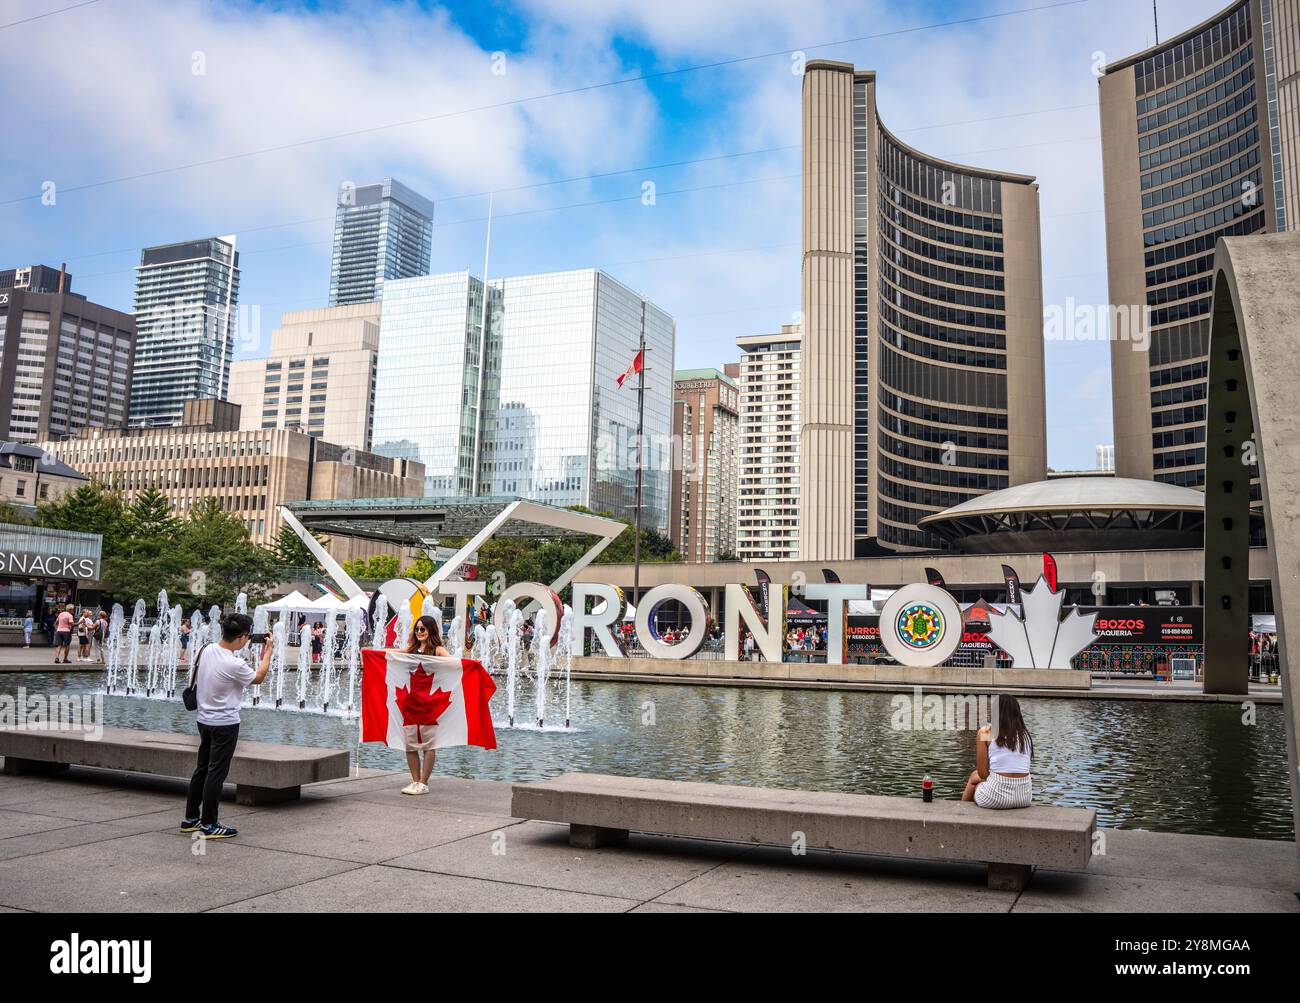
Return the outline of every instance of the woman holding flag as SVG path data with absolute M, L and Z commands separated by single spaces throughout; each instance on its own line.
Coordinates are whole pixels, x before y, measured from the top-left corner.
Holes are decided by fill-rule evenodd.
M 406 745 L 406 757 L 413 782 L 402 790 L 402 794 L 413 795 L 427 794 L 430 790 L 427 783 L 435 763 L 436 725 L 407 724 L 403 726 Z M 437 621 L 431 616 L 420 616 L 413 626 L 406 653 L 448 657 L 449 653 L 443 645 Z M 419 756 L 422 751 L 424 755 L 423 765 Z M 412 686 L 411 690 L 416 691 L 418 687 Z

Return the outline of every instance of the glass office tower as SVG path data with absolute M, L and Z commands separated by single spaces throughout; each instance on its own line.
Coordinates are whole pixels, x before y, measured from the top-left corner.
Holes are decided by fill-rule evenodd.
M 558 506 L 581 505 L 631 519 L 635 514 L 637 376 L 619 388 L 617 378 L 634 359 L 644 330 L 647 349 L 645 428 L 648 443 L 643 474 L 643 526 L 667 532 L 670 482 L 672 364 L 676 326 L 670 316 L 604 273 L 592 269 L 493 280 L 489 284 L 486 343 L 481 342 L 482 282 L 466 273 L 394 281 L 385 288 L 376 389 L 374 448 L 377 453 L 419 459 L 426 464 L 427 495 L 509 495 Z
M 363 186 L 345 184 L 340 187 L 337 200 L 330 287 L 330 307 L 381 300 L 385 283 L 391 280 L 427 275 L 430 267 L 434 203 L 394 180 L 386 179 L 380 183 Z
M 381 317 L 373 433 L 374 453 L 419 461 L 425 464 L 425 495 L 431 497 L 480 494 L 474 456 L 481 448 L 484 423 L 479 420 L 480 373 L 494 365 L 482 348 L 483 282 L 464 272 L 391 281 L 387 285 Z M 497 296 L 493 291 L 487 319 L 490 331 Z
M 234 353 L 239 282 L 239 259 L 234 235 L 145 248 L 138 267 L 134 310 L 137 329 L 136 350 L 131 388 L 129 422 L 132 427 L 172 426 L 180 424 L 184 401 L 202 398 L 227 399 L 230 368 Z

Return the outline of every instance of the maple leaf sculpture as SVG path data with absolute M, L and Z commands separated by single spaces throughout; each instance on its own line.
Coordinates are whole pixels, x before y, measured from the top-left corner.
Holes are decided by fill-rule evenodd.
M 433 676 L 418 668 L 411 672 L 407 687 L 395 689 L 395 697 L 397 706 L 402 716 L 403 725 L 435 725 L 442 714 L 450 705 L 452 695 L 440 689 L 432 690 Z
M 1009 610 L 1002 615 L 991 617 L 990 640 L 1014 659 L 1012 668 L 1040 668 L 1071 669 L 1070 659 L 1095 641 L 1094 623 L 1098 613 L 1081 615 L 1075 607 L 1062 621 L 1060 612 L 1064 599 L 1064 591 L 1053 592 L 1041 574 L 1034 588 L 1023 590 L 1021 594 L 1023 617 Z

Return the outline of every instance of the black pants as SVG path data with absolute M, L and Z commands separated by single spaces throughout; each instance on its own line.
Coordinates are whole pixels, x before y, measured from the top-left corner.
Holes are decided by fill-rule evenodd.
M 239 725 L 214 726 L 198 723 L 200 738 L 197 766 L 190 782 L 186 812 L 186 819 L 200 818 L 203 825 L 216 825 L 218 820 L 218 806 L 224 783 L 229 771 L 238 737 Z

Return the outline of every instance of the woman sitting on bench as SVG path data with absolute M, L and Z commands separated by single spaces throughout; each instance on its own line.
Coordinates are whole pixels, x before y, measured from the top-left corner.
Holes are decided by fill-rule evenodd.
M 976 769 L 969 778 L 962 799 L 986 808 L 1001 809 L 1028 807 L 1032 800 L 1032 780 L 1031 776 L 1032 740 L 1023 719 L 1018 701 L 1015 697 L 1002 695 L 994 698 L 997 727 L 996 737 L 990 727 L 979 728 L 976 738 Z

